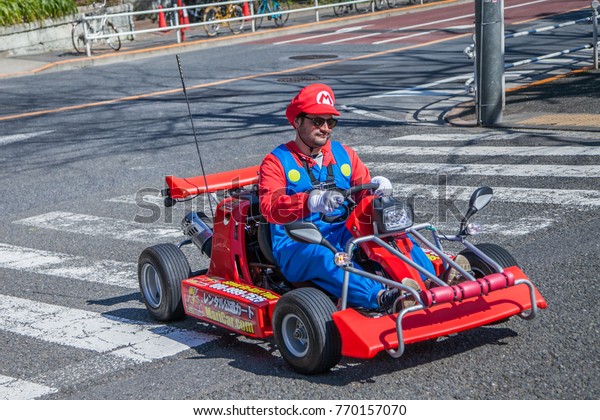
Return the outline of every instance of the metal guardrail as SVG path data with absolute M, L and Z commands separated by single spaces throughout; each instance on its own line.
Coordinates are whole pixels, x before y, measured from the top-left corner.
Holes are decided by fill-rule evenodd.
M 591 4 L 592 12 L 592 16 L 584 18 L 547 26 L 539 27 L 515 33 L 505 34 L 504 39 L 509 39 L 537 34 L 554 30 L 578 24 L 587 23 L 592 23 L 593 27 L 593 36 L 592 43 L 536 57 L 509 63 L 505 63 L 504 70 L 534 63 L 553 58 L 570 54 L 587 49 L 593 50 L 593 60 L 595 69 L 599 69 L 599 58 L 598 54 L 599 44 L 598 38 L 599 30 L 599 13 L 600 1 L 594 0 Z M 474 85 L 477 75 L 475 68 L 474 75 L 465 82 L 465 90 L 469 93 L 473 93 L 475 89 Z M 475 43 L 467 47 L 463 51 L 467 57 L 473 60 L 475 59 Z
M 225 1 L 199 4 L 187 6 L 178 6 L 156 9 L 133 11 L 117 13 L 109 13 L 93 15 L 82 15 L 81 20 L 88 21 L 125 17 L 131 19 L 135 16 L 173 12 L 174 16 L 174 25 L 146 29 L 125 31 L 119 31 L 119 36 L 128 36 L 133 37 L 140 34 L 153 33 L 176 30 L 177 43 L 181 43 L 185 40 L 184 31 L 194 28 L 243 20 L 251 22 L 251 31 L 256 33 L 255 19 L 262 17 L 271 17 L 276 15 L 300 13 L 314 11 L 314 16 L 315 22 L 320 22 L 319 10 L 328 9 L 340 6 L 347 6 L 358 3 L 365 3 L 365 0 L 351 0 L 319 5 L 319 0 L 314 0 L 313 6 L 287 10 L 280 10 L 270 13 L 254 14 L 254 2 L 247 0 L 232 0 Z M 180 21 L 180 12 L 196 9 L 245 3 L 249 4 L 250 16 L 237 17 L 219 20 L 213 20 L 209 22 L 199 22 L 182 24 Z M 85 40 L 87 55 L 91 56 L 91 49 L 87 47 L 92 41 L 113 37 L 114 34 L 92 34 L 85 32 Z M 430 0 L 405 0 L 407 4 L 422 4 Z M 371 12 L 375 11 L 375 2 L 371 1 Z

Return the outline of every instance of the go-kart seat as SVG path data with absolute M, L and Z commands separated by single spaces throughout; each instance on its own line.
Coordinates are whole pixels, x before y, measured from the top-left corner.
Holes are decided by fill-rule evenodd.
M 270 226 L 266 219 L 262 215 L 259 221 L 257 236 L 259 247 L 262 253 L 270 264 L 276 265 L 275 259 L 272 250 L 272 244 L 271 237 Z

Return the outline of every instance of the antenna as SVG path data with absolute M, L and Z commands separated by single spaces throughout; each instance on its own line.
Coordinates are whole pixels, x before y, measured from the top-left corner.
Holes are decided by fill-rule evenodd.
M 179 55 L 177 53 L 176 58 L 179 72 L 184 95 L 187 104 L 188 112 L 190 119 L 197 152 L 204 181 L 206 190 L 206 194 L 208 195 L 210 209 L 212 218 L 214 219 L 214 212 L 210 195 L 208 189 L 207 179 L 202 160 L 198 141 L 192 115 L 189 101 L 185 84 L 184 79 L 182 68 Z

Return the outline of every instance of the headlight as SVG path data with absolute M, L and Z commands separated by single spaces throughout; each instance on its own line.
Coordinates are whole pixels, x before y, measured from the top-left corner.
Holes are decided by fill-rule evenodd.
M 381 197 L 381 198 L 373 200 L 373 216 L 379 232 L 386 233 L 405 230 L 406 229 L 413 225 L 414 214 L 413 209 L 407 202 L 398 199 L 394 197 Z

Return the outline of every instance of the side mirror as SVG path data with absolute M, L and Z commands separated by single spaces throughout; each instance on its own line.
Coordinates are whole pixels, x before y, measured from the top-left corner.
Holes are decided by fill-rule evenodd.
M 295 241 L 302 243 L 322 245 L 326 247 L 336 254 L 339 251 L 324 238 L 321 232 L 316 225 L 311 222 L 309 222 L 298 220 L 284 226 L 287 235 Z
M 461 223 L 459 235 L 465 235 L 465 229 L 468 219 L 488 205 L 491 200 L 493 195 L 493 190 L 489 187 L 485 186 L 479 188 L 475 190 L 471 196 L 469 203 L 469 208 L 463 219 Z
M 481 210 L 488 205 L 492 198 L 493 194 L 493 190 L 489 187 L 483 186 L 485 187 L 481 187 L 474 191 L 470 199 L 469 205 L 470 209 L 468 210 L 474 209 L 473 212 L 474 213 Z

